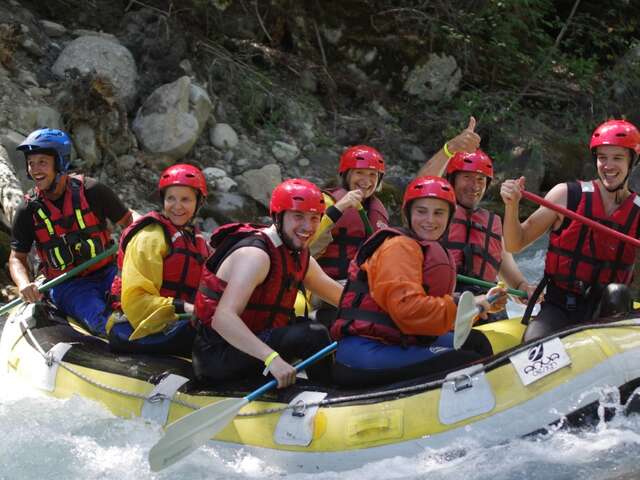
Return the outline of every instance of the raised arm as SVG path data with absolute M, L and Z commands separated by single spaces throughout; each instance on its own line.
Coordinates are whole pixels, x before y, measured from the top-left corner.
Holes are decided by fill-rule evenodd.
M 468 126 L 459 134 L 455 137 L 447 141 L 440 150 L 429 159 L 422 167 L 419 171 L 417 177 L 429 175 L 434 176 L 442 176 L 446 169 L 449 159 L 457 152 L 473 153 L 479 148 L 481 137 L 475 132 L 476 124 L 476 120 L 472 115 L 469 119 Z
M 522 223 L 519 219 L 519 205 L 524 187 L 525 177 L 520 177 L 519 179 L 507 180 L 501 185 L 501 195 L 505 204 L 505 214 L 503 224 L 504 244 L 507 251 L 511 253 L 517 253 L 521 251 L 549 230 L 558 228 L 564 217 L 552 210 L 541 206 Z M 567 187 L 565 183 L 554 186 L 544 198 L 566 208 L 567 200 Z

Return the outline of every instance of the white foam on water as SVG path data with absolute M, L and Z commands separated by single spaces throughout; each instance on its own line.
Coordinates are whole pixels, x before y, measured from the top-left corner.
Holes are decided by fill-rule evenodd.
M 316 480 L 411 479 L 441 479 L 462 478 L 466 480 L 565 479 L 628 479 L 640 477 L 640 469 L 636 460 L 640 455 L 640 416 L 621 417 L 587 430 L 570 431 L 560 430 L 547 435 L 524 439 L 516 439 L 499 446 L 481 447 L 461 439 L 449 448 L 440 450 L 425 449 L 421 454 L 408 458 L 399 457 L 380 460 L 346 472 L 319 472 L 315 474 L 287 474 L 264 458 L 259 458 L 240 449 L 230 458 L 224 458 L 212 445 L 201 448 L 177 464 L 161 472 L 154 473 L 149 470 L 147 456 L 149 450 L 162 434 L 161 427 L 138 418 L 122 419 L 114 416 L 99 404 L 77 396 L 63 400 L 50 397 L 24 386 L 15 379 L 0 378 L 0 435 L 0 479 L 38 480 L 45 478 L 126 480 L 165 479 L 195 480 L 200 479 L 238 479 L 242 478 Z

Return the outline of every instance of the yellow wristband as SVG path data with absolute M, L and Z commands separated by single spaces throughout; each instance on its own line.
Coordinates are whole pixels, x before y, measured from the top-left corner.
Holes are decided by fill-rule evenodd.
M 274 351 L 269 355 L 268 355 L 264 361 L 264 364 L 267 369 L 268 369 L 270 365 L 273 361 L 275 358 L 279 356 L 279 353 L 275 351 Z
M 449 148 L 447 143 L 445 143 L 443 147 L 443 151 L 448 159 L 451 159 L 454 155 L 455 153 L 450 152 Z

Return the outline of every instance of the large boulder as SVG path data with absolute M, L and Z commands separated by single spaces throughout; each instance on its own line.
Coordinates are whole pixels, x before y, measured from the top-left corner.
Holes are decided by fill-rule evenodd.
M 247 222 L 256 223 L 265 212 L 257 202 L 248 196 L 232 192 L 222 192 L 212 191 L 199 213 L 204 217 L 213 217 L 219 225 L 234 222 Z
M 154 155 L 167 157 L 177 161 L 189 153 L 204 128 L 212 106 L 210 99 L 202 88 L 192 83 L 190 77 L 184 76 L 174 82 L 161 86 L 150 95 L 139 110 L 132 126 L 134 132 L 145 151 Z
M 462 78 L 462 73 L 457 64 L 455 58 L 445 55 L 430 54 L 426 63 L 416 66 L 410 73 L 404 85 L 404 90 L 410 94 L 427 101 L 439 101 L 445 98 L 448 99 L 458 91 L 460 82 Z
M 248 170 L 235 177 L 240 192 L 244 193 L 268 208 L 272 191 L 282 180 L 282 174 L 279 166 L 275 164 L 269 164 L 259 169 L 253 170 Z
M 24 194 L 6 149 L 0 144 L 0 221 L 10 228 L 17 207 L 22 202 Z
M 108 80 L 114 87 L 115 94 L 121 99 L 128 108 L 132 107 L 136 96 L 137 68 L 133 57 L 128 49 L 110 37 L 87 35 L 77 38 L 67 45 L 55 62 L 52 68 L 52 72 L 63 79 L 67 71 L 76 69 L 83 74 L 94 72 Z

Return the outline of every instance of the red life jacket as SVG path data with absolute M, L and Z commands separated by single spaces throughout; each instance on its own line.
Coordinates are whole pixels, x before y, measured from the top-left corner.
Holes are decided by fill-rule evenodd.
M 250 246 L 260 248 L 268 254 L 270 259 L 270 270 L 264 282 L 255 288 L 244 311 L 240 316 L 249 329 L 256 334 L 270 328 L 277 328 L 285 326 L 295 318 L 294 305 L 298 290 L 302 286 L 309 264 L 309 250 L 305 249 L 299 252 L 293 252 L 283 243 L 274 228 L 248 224 L 235 223 L 222 226 L 214 231 L 210 243 L 215 251 L 206 262 L 195 303 L 195 318 L 204 326 L 211 328 L 211 322 L 220 299 L 226 287 L 226 283 L 215 274 L 225 258 L 237 249 Z
M 481 208 L 472 211 L 457 204 L 454 216 L 448 229 L 441 240 L 442 245 L 452 253 L 458 273 L 491 282 L 496 282 L 502 261 L 502 227 L 501 218 L 494 213 Z
M 166 217 L 157 212 L 153 211 L 141 217 L 127 227 L 122 233 L 120 240 L 117 261 L 119 273 L 114 279 L 111 289 L 112 303 L 113 308 L 120 308 L 120 299 L 122 284 L 121 274 L 127 245 L 134 235 L 150 224 L 161 224 L 169 250 L 163 261 L 163 280 L 159 292 L 161 296 L 171 297 L 193 303 L 200 280 L 202 267 L 209 253 L 207 244 L 199 229 L 194 228 L 194 237 L 179 229 Z
M 339 280 L 347 278 L 349 263 L 355 256 L 358 248 L 367 238 L 364 224 L 356 208 L 348 208 L 342 215 L 334 226 L 331 232 L 333 240 L 328 246 L 322 256 L 318 260 L 319 264 L 330 277 Z M 384 206 L 377 197 L 373 196 L 368 199 L 366 208 L 368 220 L 374 232 L 389 225 L 388 214 Z M 349 192 L 342 188 L 335 188 L 326 191 L 336 203 Z
M 546 255 L 545 274 L 557 286 L 565 290 L 584 295 L 589 285 L 606 285 L 610 283 L 631 284 L 635 255 L 635 248 L 628 244 L 591 228 L 580 222 L 566 219 L 562 228 L 550 233 L 549 247 Z M 634 192 L 608 217 L 605 212 L 599 188 L 595 181 L 577 183 L 571 182 L 567 184 L 569 192 L 567 206 L 571 210 L 629 236 L 639 238 L 640 198 Z M 578 193 L 571 195 L 572 189 Z M 578 198 L 577 203 L 572 197 Z
M 408 236 L 420 244 L 424 253 L 423 272 L 423 286 L 426 293 L 431 296 L 443 296 L 454 292 L 456 280 L 455 265 L 450 253 L 442 247 L 439 242 L 418 240 L 413 234 L 403 229 L 386 228 L 377 232 L 368 239 L 359 250 L 357 255 L 350 264 L 349 277 L 342 296 L 338 313 L 338 318 L 331 328 L 331 336 L 337 340 L 348 335 L 355 335 L 375 339 L 387 344 L 406 345 L 421 343 L 432 343 L 434 337 L 404 335 L 389 315 L 375 301 L 370 293 L 367 275 L 361 266 L 377 249 L 386 239 L 399 235 Z
M 66 181 L 62 211 L 38 189 L 27 194 L 25 198 L 33 215 L 33 220 L 37 253 L 41 260 L 46 278 L 51 279 L 94 257 L 110 247 L 113 242 L 106 223 L 92 211 L 86 198 L 83 175 L 69 175 Z M 109 256 L 84 270 L 80 275 L 87 275 L 113 262 L 113 256 Z

